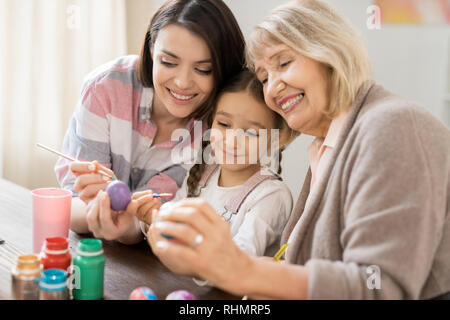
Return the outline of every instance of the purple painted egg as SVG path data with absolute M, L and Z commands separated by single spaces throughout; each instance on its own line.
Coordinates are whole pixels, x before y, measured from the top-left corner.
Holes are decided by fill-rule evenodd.
M 196 300 L 196 298 L 193 294 L 188 291 L 184 290 L 178 290 L 171 292 L 166 298 L 166 300 Z
M 116 180 L 116 181 L 109 183 L 105 191 L 109 194 L 110 200 L 110 205 L 112 210 L 119 211 L 125 210 L 127 206 L 131 199 L 132 194 L 128 186 L 124 183 L 120 181 Z
M 157 300 L 157 298 L 155 294 L 152 289 L 148 288 L 149 287 L 141 286 L 143 287 L 139 287 L 133 290 L 130 295 L 129 300 Z

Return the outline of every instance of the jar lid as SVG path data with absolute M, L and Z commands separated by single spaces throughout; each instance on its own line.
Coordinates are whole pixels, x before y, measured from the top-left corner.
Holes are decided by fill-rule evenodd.
M 69 243 L 67 238 L 63 237 L 50 237 L 45 239 L 44 246 L 45 249 L 53 251 L 59 251 L 66 250 L 68 249 L 68 245 Z
M 98 252 L 102 252 L 102 241 L 98 239 L 89 238 L 87 239 L 83 239 L 78 242 L 77 249 L 78 252 L 94 253 Z
M 40 278 L 39 287 L 44 290 L 50 291 L 63 289 L 67 287 L 67 272 L 61 269 L 47 269 L 42 272 Z
M 16 260 L 16 270 L 21 273 L 34 273 L 40 271 L 41 266 L 41 262 L 39 256 L 34 254 L 30 255 L 22 255 L 17 257 Z
M 43 268 L 40 259 L 38 255 L 21 255 L 16 258 L 16 264 L 11 270 L 13 275 L 23 278 L 32 279 L 38 278 Z

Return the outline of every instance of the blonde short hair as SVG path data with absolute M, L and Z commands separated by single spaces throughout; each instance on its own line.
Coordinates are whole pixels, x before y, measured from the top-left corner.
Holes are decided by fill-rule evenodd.
M 253 60 L 261 57 L 262 49 L 271 44 L 284 44 L 303 55 L 326 65 L 330 68 L 328 87 L 329 104 L 325 114 L 331 118 L 336 117 L 341 111 L 351 106 L 361 85 L 371 77 L 371 68 L 369 58 L 364 44 L 361 37 L 351 25 L 328 5 L 318 0 L 297 0 L 275 8 L 253 31 L 248 44 L 248 59 L 250 68 L 254 69 Z

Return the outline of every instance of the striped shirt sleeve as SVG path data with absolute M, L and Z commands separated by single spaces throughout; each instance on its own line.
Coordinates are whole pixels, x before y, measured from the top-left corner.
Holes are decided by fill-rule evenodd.
M 83 87 L 81 95 L 76 109 L 70 121 L 69 126 L 64 138 L 62 152 L 82 161 L 91 161 L 96 160 L 106 167 L 111 168 L 111 157 L 109 140 L 109 126 L 107 117 L 108 111 L 107 103 L 98 96 L 97 87 L 97 80 L 93 81 L 86 81 Z M 55 165 L 55 170 L 58 181 L 62 188 L 73 190 L 73 186 L 75 181 L 75 177 L 69 169 L 70 161 L 60 158 Z

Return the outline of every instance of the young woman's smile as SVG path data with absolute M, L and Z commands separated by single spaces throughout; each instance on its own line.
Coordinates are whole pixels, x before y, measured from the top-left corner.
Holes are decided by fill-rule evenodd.
M 174 103 L 182 105 L 185 105 L 191 103 L 194 98 L 199 95 L 197 93 L 193 93 L 178 91 L 175 89 L 173 89 L 167 88 L 168 93 L 169 92 L 173 99 Z

